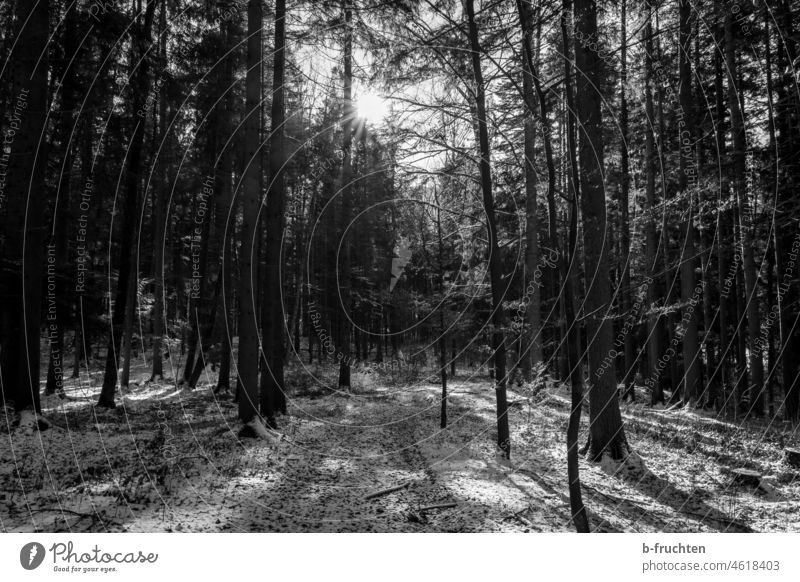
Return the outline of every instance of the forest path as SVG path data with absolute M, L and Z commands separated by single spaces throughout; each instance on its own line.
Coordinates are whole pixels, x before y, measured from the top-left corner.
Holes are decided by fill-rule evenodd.
M 286 439 L 277 444 L 238 437 L 237 404 L 212 394 L 213 378 L 191 393 L 165 385 L 143 383 L 124 393 L 114 411 L 94 409 L 100 382 L 68 384 L 69 400 L 43 403 L 54 429 L 26 435 L 15 429 L 0 440 L 0 529 L 7 531 L 182 531 L 411 532 L 570 531 L 564 434 L 570 401 L 564 388 L 553 383 L 534 394 L 514 385 L 509 390 L 513 456 L 510 462 L 497 458 L 494 392 L 489 378 L 455 378 L 449 385 L 447 430 L 439 430 L 440 386 L 423 381 L 400 386 L 374 378 L 359 381 L 350 395 L 293 384 L 289 414 L 279 420 Z M 796 445 L 796 429 L 757 422 L 727 422 L 703 411 L 662 409 L 623 404 L 628 440 L 646 463 L 646 471 L 627 475 L 610 466 L 580 462 L 584 496 L 594 530 L 603 531 L 797 531 L 800 525 L 800 473 L 784 461 L 782 447 Z M 770 492 L 731 485 L 730 470 L 745 467 L 766 476 Z M 402 485 L 406 487 L 368 499 L 367 495 Z
M 293 398 L 289 417 L 281 418 L 281 429 L 288 441 L 275 445 L 246 441 L 234 476 L 208 484 L 209 517 L 217 512 L 213 528 L 232 531 L 405 532 L 436 531 L 544 531 L 569 527 L 567 512 L 562 513 L 560 523 L 553 523 L 553 507 L 543 502 L 560 496 L 521 471 L 511 475 L 513 469 L 494 458 L 491 442 L 485 441 L 493 429 L 493 407 L 488 399 L 483 410 L 475 408 L 475 395 L 467 393 L 453 395 L 450 402 L 451 426 L 446 432 L 438 429 L 439 402 L 434 385 L 421 385 L 394 390 L 378 387 L 366 394 L 330 394 L 322 398 Z M 180 530 L 197 530 L 198 511 L 172 512 Z M 536 524 L 523 514 L 537 506 L 548 519 Z M 406 487 L 367 499 L 369 495 L 402 485 Z M 137 519 L 133 529 L 152 527 Z M 463 399 L 469 399 L 473 407 L 465 408 Z M 566 497 L 559 500 L 566 508 Z

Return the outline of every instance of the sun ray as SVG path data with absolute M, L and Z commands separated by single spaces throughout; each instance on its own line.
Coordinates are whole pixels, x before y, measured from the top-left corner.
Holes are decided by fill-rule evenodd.
M 356 101 L 356 111 L 358 117 L 370 122 L 375 123 L 380 122 L 385 116 L 387 112 L 387 103 L 383 98 L 373 93 L 367 92 L 359 96 Z

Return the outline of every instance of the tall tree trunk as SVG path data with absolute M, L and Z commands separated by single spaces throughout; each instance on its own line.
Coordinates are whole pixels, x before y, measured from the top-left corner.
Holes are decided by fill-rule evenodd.
M 3 298 L 0 325 L 2 335 L 0 393 L 4 402 L 14 399 L 16 411 L 31 410 L 40 413 L 40 340 L 42 275 L 44 251 L 43 223 L 46 193 L 45 175 L 48 155 L 45 129 L 48 89 L 48 63 L 49 1 L 18 0 L 16 4 L 17 25 L 15 37 L 15 50 L 11 55 L 13 83 L 13 95 L 3 122 L 8 119 L 3 153 L 8 155 L 8 185 L 6 207 L 0 218 L 4 242 L 0 252 L 4 274 L 0 281 L 0 294 Z M 10 153 L 6 148 L 11 138 Z
M 152 350 L 152 358 L 153 364 L 151 381 L 159 382 L 163 376 L 163 340 L 165 333 L 165 318 L 164 301 L 165 297 L 164 278 L 164 260 L 166 237 L 168 201 L 167 193 L 168 189 L 167 164 L 166 159 L 161 159 L 158 174 L 158 185 L 153 191 L 154 257 L 153 256 L 154 272 L 153 337 Z M 158 139 L 161 143 L 161 151 L 165 151 L 167 106 L 167 97 L 166 90 L 162 87 L 158 100 L 158 118 L 157 133 Z M 161 5 L 159 22 L 160 54 L 161 66 L 166 68 L 167 58 L 166 50 L 168 33 L 165 2 Z
M 436 210 L 437 246 L 437 265 L 439 276 L 439 289 L 442 299 L 442 304 L 438 306 L 439 319 L 438 342 L 440 375 L 441 381 L 440 429 L 447 428 L 447 335 L 444 316 L 446 291 L 445 287 L 443 249 L 443 237 L 442 233 L 440 204 L 438 194 L 434 191 Z
M 566 436 L 567 456 L 568 486 L 573 523 L 578 533 L 586 533 L 590 531 L 588 516 L 583 503 L 580 480 L 578 439 L 584 398 L 584 387 L 583 368 L 581 363 L 580 329 L 575 312 L 575 294 L 576 268 L 578 264 L 578 197 L 580 178 L 578 172 L 574 126 L 574 108 L 572 90 L 572 69 L 569 30 L 569 19 L 571 15 L 571 0 L 563 0 L 560 21 L 564 67 L 565 117 L 567 121 L 565 144 L 570 163 L 566 182 L 573 184 L 572 191 L 567 193 L 569 201 L 569 229 L 567 233 L 567 253 L 562 253 L 557 265 L 563 291 L 559 297 L 560 308 L 564 322 L 564 345 L 562 350 L 571 388 L 571 403 Z
M 627 457 L 628 449 L 617 397 L 617 385 L 613 366 L 603 373 L 603 362 L 613 348 L 613 327 L 608 315 L 612 308 L 608 250 L 606 205 L 604 189 L 603 146 L 600 85 L 600 59 L 598 52 L 597 8 L 595 0 L 574 0 L 575 35 L 582 40 L 575 43 L 576 66 L 579 72 L 576 85 L 576 111 L 581 132 L 580 137 L 579 158 L 581 170 L 581 206 L 583 222 L 584 261 L 587 287 L 585 303 L 590 386 L 590 440 L 588 452 L 590 459 L 599 461 L 605 453 L 615 459 Z
M 526 243 L 525 248 L 525 285 L 526 315 L 520 355 L 523 373 L 527 381 L 531 381 L 531 369 L 542 361 L 541 296 L 540 283 L 535 275 L 540 263 L 537 191 L 538 181 L 537 172 L 534 164 L 537 114 L 540 128 L 544 129 L 547 120 L 545 115 L 546 105 L 542 95 L 538 111 L 535 104 L 534 87 L 538 81 L 535 76 L 535 67 L 533 53 L 533 33 L 532 10 L 529 0 L 517 0 L 518 11 L 523 40 L 523 97 L 525 105 L 524 126 L 525 182 Z M 548 188 L 554 188 L 554 165 L 548 165 Z M 543 136 L 548 150 L 550 145 L 548 136 Z M 552 153 L 550 152 L 548 163 L 552 162 Z
M 654 273 L 658 273 L 658 259 L 657 255 L 658 239 L 655 220 L 656 198 L 655 139 L 653 130 L 655 117 L 653 94 L 653 32 L 652 19 L 653 13 L 651 0 L 646 1 L 646 23 L 643 33 L 645 52 L 645 119 L 646 124 L 645 133 L 645 210 L 645 268 Z M 659 313 L 660 309 L 657 304 L 656 281 L 650 281 L 646 288 L 647 306 L 647 352 L 651 389 L 651 404 L 655 405 L 664 401 L 659 362 L 662 352 Z
M 352 141 L 355 112 L 352 100 L 352 53 L 353 49 L 352 12 L 352 0 L 343 0 L 344 27 L 343 65 L 344 71 L 343 142 L 342 146 L 343 156 L 341 189 L 340 220 L 337 226 L 339 236 L 344 237 L 350 219 L 352 203 L 352 189 L 350 183 L 352 179 Z M 337 289 L 342 310 L 338 315 L 338 348 L 339 368 L 338 387 L 343 388 L 351 387 L 350 370 L 351 329 L 350 320 L 351 316 L 350 291 L 350 243 L 346 240 L 342 240 L 340 246 L 342 250 L 341 269 L 337 274 Z
M 284 86 L 285 52 L 285 19 L 286 15 L 285 0 L 275 0 L 275 25 L 273 81 L 271 112 L 271 130 L 268 140 L 269 153 L 268 188 L 266 206 L 266 247 L 265 251 L 266 273 L 266 286 L 262 312 L 262 332 L 264 336 L 266 366 L 261 376 L 260 395 L 261 412 L 269 424 L 275 425 L 275 414 L 280 413 L 286 414 L 286 400 L 284 379 L 285 341 L 285 323 L 282 301 L 281 268 L 281 249 L 283 242 L 285 203 L 285 189 L 284 166 L 286 162 Z
M 133 96 L 131 114 L 131 122 L 133 131 L 127 153 L 128 161 L 125 180 L 125 197 L 123 202 L 121 239 L 119 243 L 118 278 L 109 337 L 103 385 L 97 406 L 111 408 L 117 407 L 114 400 L 117 381 L 118 360 L 129 291 L 128 287 L 133 256 L 133 245 L 139 198 L 139 179 L 142 163 L 142 148 L 145 135 L 145 122 L 144 109 L 150 88 L 149 62 L 150 40 L 155 8 L 159 0 L 147 0 L 144 21 L 132 28 L 132 43 L 137 44 L 138 68 L 134 71 L 131 83 Z
M 565 143 L 568 161 L 568 168 L 565 172 L 565 190 L 572 198 L 577 206 L 580 195 L 580 175 L 578 169 L 577 144 L 575 109 L 573 83 L 573 70 L 571 38 L 569 32 L 573 28 L 569 25 L 572 14 L 572 0 L 563 0 L 560 23 L 564 69 L 564 116 L 566 120 Z M 560 376 L 565 379 L 571 375 L 568 353 L 568 338 L 569 330 L 566 324 L 566 313 L 562 302 L 560 306 L 562 325 L 562 346 L 560 358 L 565 370 Z M 557 244 L 558 236 L 556 229 L 555 219 L 551 216 L 551 243 L 554 248 L 559 248 L 563 245 Z M 573 290 L 577 292 L 578 285 L 573 285 Z M 580 330 L 577 337 L 580 345 Z M 568 233 L 566 239 L 568 245 Z
M 766 295 L 768 299 L 768 365 L 765 381 L 769 403 L 769 415 L 771 419 L 775 418 L 775 410 L 774 406 L 775 398 L 774 388 L 778 370 L 775 351 L 775 344 L 776 332 L 780 332 L 780 312 L 776 311 L 775 270 L 777 261 L 775 243 L 775 237 L 777 229 L 776 213 L 772 212 L 771 235 L 766 253 L 767 267 L 767 284 Z M 770 34 L 770 21 L 771 17 L 769 7 L 765 4 L 763 13 L 764 23 L 765 67 L 767 86 L 768 133 L 769 137 L 767 158 L 769 166 L 766 170 L 766 184 L 775 184 L 778 175 L 774 170 L 777 159 L 775 155 L 776 147 L 776 139 L 775 106 L 773 98 L 774 85 L 772 69 L 773 61 Z M 764 203 L 766 208 L 774 207 L 770 189 L 764 189 Z M 771 318 L 777 313 L 777 327 Z
M 64 324 L 66 316 L 66 309 L 73 299 L 73 295 L 64 283 L 70 279 L 64 271 L 69 262 L 69 230 L 72 192 L 71 185 L 75 155 L 75 137 L 78 132 L 74 112 L 78 94 L 77 77 L 73 61 L 79 57 L 76 15 L 76 8 L 72 7 L 64 16 L 64 62 L 66 63 L 61 84 L 61 110 L 59 131 L 62 145 L 61 162 L 56 198 L 54 205 L 51 234 L 55 248 L 52 254 L 56 264 L 55 301 L 51 306 L 50 288 L 48 291 L 48 334 L 50 341 L 50 356 L 47 376 L 46 393 L 52 394 L 63 391 L 64 349 Z M 48 249 L 48 288 L 50 283 L 50 262 L 51 249 Z
M 628 73 L 627 60 L 627 0 L 621 0 L 621 64 L 620 87 L 620 125 L 621 137 L 620 160 L 621 164 L 620 205 L 621 256 L 620 277 L 622 290 L 621 297 L 622 310 L 625 318 L 635 323 L 639 316 L 638 312 L 633 314 L 631 296 L 632 292 L 631 273 L 630 230 L 629 209 L 630 169 L 628 145 L 630 139 L 627 94 Z M 625 373 L 623 379 L 625 396 L 635 400 L 634 382 L 635 376 L 635 365 L 634 326 L 623 328 L 624 338 L 624 367 Z
M 580 360 L 580 330 L 576 320 L 574 304 L 574 268 L 577 264 L 577 202 L 573 192 L 570 201 L 570 211 L 568 241 L 568 254 L 563 256 L 559 262 L 561 273 L 563 291 L 561 299 L 567 327 L 566 348 L 567 360 L 571 389 L 571 405 L 567 430 L 567 450 L 568 484 L 572 519 L 578 533 L 586 533 L 590 532 L 588 516 L 583 503 L 580 481 L 578 440 L 583 400 L 584 387 L 583 372 Z
M 700 363 L 700 350 L 698 336 L 697 316 L 695 310 L 699 300 L 699 295 L 696 291 L 695 266 L 696 261 L 695 232 L 693 221 L 694 201 L 697 189 L 697 171 L 693 143 L 694 120 L 692 100 L 692 74 L 690 62 L 691 30 L 691 9 L 690 0 L 679 0 L 679 92 L 680 114 L 678 121 L 680 150 L 678 187 L 681 193 L 687 200 L 685 207 L 688 213 L 686 221 L 685 239 L 680 257 L 680 268 L 683 340 L 682 344 L 684 369 L 683 388 L 683 399 L 686 404 L 696 402 L 701 392 Z
M 797 232 L 795 219 L 798 211 L 796 198 L 798 167 L 796 156 L 800 146 L 800 96 L 798 96 L 793 68 L 790 63 L 796 63 L 797 53 L 791 9 L 787 0 L 779 0 L 777 4 L 780 32 L 777 36 L 779 43 L 777 51 L 777 70 L 782 72 L 782 77 L 777 85 L 777 104 L 776 119 L 779 131 L 778 160 L 775 249 L 777 270 L 779 274 L 777 303 L 780 314 L 781 356 L 781 371 L 785 403 L 785 419 L 794 422 L 800 419 L 800 363 L 796 355 L 800 352 L 800 310 L 797 306 L 798 295 L 796 270 L 789 266 L 796 258 L 796 250 Z
M 480 176 L 484 211 L 486 216 L 489 246 L 489 267 L 492 298 L 492 321 L 493 327 L 492 340 L 498 427 L 497 438 L 499 447 L 505 457 L 510 458 L 511 449 L 506 388 L 506 354 L 504 333 L 505 315 L 502 301 L 504 296 L 502 268 L 498 239 L 492 188 L 491 161 L 485 97 L 485 88 L 481 65 L 481 52 L 473 0 L 464 0 L 466 10 L 474 83 L 474 92 L 477 112 L 480 158 Z
M 666 327 L 667 345 L 676 345 L 677 313 L 671 308 L 677 303 L 676 292 L 678 268 L 670 263 L 670 231 L 673 225 L 666 220 L 668 201 L 674 197 L 667 188 L 663 170 L 663 164 L 659 164 L 662 195 L 661 200 L 662 210 L 661 214 L 660 245 L 662 252 L 661 259 L 664 267 L 654 269 L 655 273 L 663 269 L 662 288 L 663 309 L 666 310 L 666 315 L 662 315 L 661 326 Z M 659 81 L 656 85 L 657 96 L 658 132 L 657 146 L 660 161 L 666 150 L 665 145 L 666 132 L 665 99 L 666 87 Z M 681 376 L 679 372 L 678 359 L 675 355 L 668 356 L 665 352 L 664 366 L 667 371 L 668 385 L 671 391 L 670 404 L 678 404 L 680 400 L 679 384 Z M 662 30 L 660 26 L 659 9 L 662 5 L 658 2 L 654 2 L 656 31 L 654 38 L 654 48 L 657 59 L 658 68 L 663 71 L 664 55 L 661 42 Z
M 728 391 L 732 389 L 730 369 L 732 359 L 730 355 L 732 339 L 729 333 L 730 293 L 732 285 L 730 270 L 731 250 L 723 241 L 728 241 L 733 234 L 727 210 L 720 210 L 717 214 L 717 257 L 719 281 L 719 343 L 720 347 L 719 368 L 719 377 L 723 407 L 730 409 L 731 399 Z M 725 133 L 725 114 L 723 76 L 723 58 L 719 49 L 715 53 L 715 127 L 716 157 L 723 160 L 726 156 Z M 724 46 L 724 30 L 722 8 L 718 0 L 716 0 L 714 6 L 715 24 L 714 29 L 715 41 L 718 46 Z M 728 182 L 726 177 L 719 186 L 719 208 L 726 208 L 728 197 Z
M 232 180 L 234 165 L 233 145 L 227 142 L 224 147 L 218 169 L 219 197 L 215 212 L 217 222 L 222 228 L 219 238 L 221 246 L 219 258 L 220 262 L 219 276 L 221 280 L 221 299 L 220 320 L 217 324 L 218 336 L 220 340 L 220 364 L 216 391 L 228 392 L 230 388 L 230 368 L 232 353 L 231 338 L 233 334 L 231 315 L 233 300 L 233 260 L 234 224 L 231 217 L 236 215 Z M 222 85 L 227 91 L 225 101 L 226 107 L 221 116 L 222 134 L 227 141 L 234 132 L 233 117 L 234 105 L 233 92 L 229 90 L 233 83 L 235 59 L 233 54 L 225 58 Z M 223 34 L 226 47 L 233 47 L 235 43 L 234 24 L 230 18 L 223 23 Z
M 248 7 L 247 72 L 246 77 L 246 107 L 244 125 L 245 170 L 242 179 L 243 216 L 241 230 L 241 276 L 239 296 L 239 330 L 237 390 L 240 420 L 247 424 L 256 418 L 259 408 L 259 388 L 258 379 L 259 341 L 256 314 L 256 293 L 254 287 L 258 280 L 257 241 L 258 214 L 261 202 L 261 154 L 260 139 L 261 127 L 262 63 L 261 46 L 263 11 L 262 0 L 249 0 Z
M 751 199 L 752 193 L 747 191 L 745 179 L 746 163 L 745 122 L 737 84 L 737 69 L 736 48 L 733 31 L 734 14 L 728 11 L 725 26 L 725 44 L 726 66 L 728 73 L 728 106 L 730 113 L 733 150 L 733 170 L 734 186 L 739 217 L 740 242 L 743 262 L 742 266 L 745 290 L 746 312 L 749 343 L 749 360 L 750 384 L 747 389 L 750 394 L 750 410 L 757 415 L 763 415 L 764 409 L 763 382 L 763 361 L 761 351 L 757 342 L 760 336 L 760 310 L 757 290 L 758 278 L 754 255 L 755 237 L 751 211 L 752 207 Z

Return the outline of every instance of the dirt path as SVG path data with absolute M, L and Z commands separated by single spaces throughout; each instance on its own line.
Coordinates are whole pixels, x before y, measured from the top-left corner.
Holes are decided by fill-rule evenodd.
M 94 410 L 97 388 L 70 386 L 68 401 L 47 402 L 46 412 L 56 426 L 50 431 L 26 435 L 6 430 L 0 443 L 0 529 L 6 531 L 170 531 L 419 532 L 572 531 L 566 492 L 564 434 L 569 404 L 565 392 L 555 385 L 534 397 L 511 389 L 512 462 L 504 462 L 496 457 L 494 396 L 487 379 L 451 383 L 448 429 L 439 430 L 438 386 L 428 383 L 396 388 L 376 384 L 363 393 L 344 395 L 327 392 L 292 397 L 290 414 L 280 420 L 286 440 L 278 444 L 237 437 L 236 404 L 216 399 L 209 387 L 186 393 L 161 385 L 143 385 L 128 392 L 115 412 Z M 626 405 L 623 410 L 629 440 L 647 464 L 647 472 L 637 476 L 616 474 L 612 468 L 580 462 L 585 498 L 594 528 L 601 531 L 793 531 L 800 527 L 800 475 L 782 461 L 783 436 L 770 427 L 732 425 L 689 411 L 672 412 Z M 770 477 L 774 490 L 769 494 L 730 486 L 729 470 L 743 465 Z M 368 494 L 399 485 L 408 486 L 370 500 Z M 424 511 L 426 505 L 456 505 Z

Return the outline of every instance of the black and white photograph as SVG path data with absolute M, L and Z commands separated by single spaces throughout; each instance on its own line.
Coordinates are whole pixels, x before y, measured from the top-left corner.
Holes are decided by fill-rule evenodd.
M 800 533 L 800 1 L 791 0 L 2 0 L 0 18 L 0 532 L 27 535 L 11 548 L 24 569 L 82 561 L 74 543 L 40 544 L 36 534 L 337 533 L 530 534 L 525 544 L 556 533 L 682 534 L 676 547 L 654 536 L 626 559 L 643 573 L 662 552 L 691 553 L 694 534 Z M 778 557 L 753 553 L 745 570 L 779 579 Z M 121 561 L 98 549 L 82 562 Z

